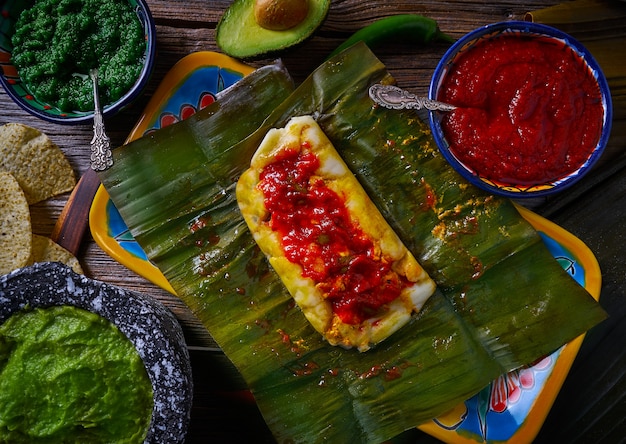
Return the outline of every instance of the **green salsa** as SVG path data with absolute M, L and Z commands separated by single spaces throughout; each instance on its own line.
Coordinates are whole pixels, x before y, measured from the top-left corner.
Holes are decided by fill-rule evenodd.
M 153 406 L 152 386 L 142 361 L 132 343 L 111 323 L 99 315 L 71 306 L 59 306 L 15 313 L 0 328 L 0 442 L 56 443 L 69 442 L 101 443 L 105 442 L 126 443 L 142 442 L 146 436 Z
M 127 0 L 37 0 L 31 8 L 27 8 L 20 14 L 12 40 L 12 60 L 18 71 L 22 80 L 32 94 L 40 100 L 65 111 L 94 111 L 92 80 L 87 76 L 91 68 L 97 68 L 99 72 L 99 87 L 100 101 L 103 106 L 114 102 L 124 95 L 135 83 L 141 73 L 146 45 L 143 27 L 136 13 Z

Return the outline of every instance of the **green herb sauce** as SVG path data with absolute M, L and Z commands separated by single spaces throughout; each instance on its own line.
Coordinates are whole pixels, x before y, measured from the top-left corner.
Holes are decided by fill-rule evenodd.
M 0 442 L 57 443 L 65 442 L 106 443 L 129 443 L 142 442 L 146 436 L 153 406 L 152 386 L 142 361 L 132 343 L 109 321 L 93 313 L 72 306 L 46 307 L 14 314 L 0 328 Z
M 12 60 L 18 71 L 22 80 L 35 97 L 64 111 L 92 111 L 94 107 L 92 82 L 88 75 L 90 69 L 98 67 L 100 101 L 103 106 L 113 103 L 126 93 L 137 80 L 142 68 L 146 44 L 143 27 L 137 15 L 128 2 L 120 0 L 37 0 L 31 8 L 26 9 L 20 14 L 12 40 Z

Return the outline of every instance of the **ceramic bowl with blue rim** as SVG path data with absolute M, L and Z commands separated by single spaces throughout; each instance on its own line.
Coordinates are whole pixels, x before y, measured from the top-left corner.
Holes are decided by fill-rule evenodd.
M 94 110 L 80 110 L 69 111 L 39 98 L 34 94 L 29 86 L 21 78 L 12 58 L 13 46 L 12 39 L 15 32 L 15 25 L 21 13 L 26 9 L 32 7 L 35 1 L 5 0 L 0 0 L 0 82 L 11 99 L 24 110 L 35 116 L 50 122 L 62 124 L 92 123 Z M 105 103 L 101 100 L 104 117 L 109 117 L 124 109 L 139 97 L 148 83 L 153 70 L 156 50 L 156 31 L 153 19 L 145 0 L 128 0 L 132 10 L 136 13 L 143 30 L 146 45 L 140 60 L 142 64 L 141 70 L 136 80 L 128 90 L 119 94 L 119 98 L 111 103 Z
M 451 147 L 451 125 L 445 122 L 453 118 L 441 112 L 431 112 L 430 125 L 435 140 L 442 154 L 455 170 L 471 183 L 492 193 L 512 198 L 531 198 L 540 197 L 564 190 L 585 176 L 603 153 L 610 134 L 612 117 L 612 105 L 609 87 L 601 68 L 588 50 L 574 38 L 550 26 L 520 21 L 507 21 L 488 25 L 470 32 L 455 42 L 444 55 L 436 67 L 430 85 L 429 98 L 441 100 L 449 99 L 444 90 L 447 81 L 464 74 L 462 60 L 469 52 L 486 41 L 508 36 L 518 37 L 522 40 L 541 40 L 559 48 L 571 49 L 581 70 L 596 83 L 599 93 L 594 100 L 601 108 L 596 120 L 597 136 L 576 166 L 569 166 L 558 173 L 554 166 L 540 178 L 541 172 L 536 173 L 537 178 L 516 177 L 517 173 L 499 176 L 484 166 L 480 172 L 461 150 L 473 151 L 472 156 L 482 156 L 491 151 L 495 163 L 504 157 L 500 152 L 496 155 L 494 149 L 500 150 L 495 144 L 490 145 L 481 143 L 459 145 Z M 517 167 L 516 171 L 535 168 L 540 171 L 547 160 L 541 156 L 553 149 L 554 144 L 547 144 L 545 149 L 530 161 Z M 542 130 L 546 119 L 530 123 L 522 122 L 533 130 Z M 510 117 L 513 130 L 526 131 L 524 126 L 515 127 L 520 122 L 518 117 Z M 580 138 L 567 133 L 564 139 L 569 141 L 570 145 L 580 144 Z M 475 131 L 486 125 L 474 127 L 454 126 L 455 131 Z M 476 71 L 487 71 L 486 77 L 500 68 L 486 70 L 480 64 L 474 65 Z M 490 93 L 501 86 L 493 86 L 486 93 Z M 512 100 L 509 105 L 511 109 L 517 104 Z M 519 71 L 519 77 L 525 77 L 525 72 Z M 527 72 L 532 72 L 532 67 L 529 62 Z M 571 85 L 561 86 L 567 90 Z M 531 141 L 526 146 L 534 146 Z M 534 99 L 531 94 L 529 102 Z M 466 117 L 466 121 L 474 120 Z M 482 149 L 487 150 L 481 154 Z

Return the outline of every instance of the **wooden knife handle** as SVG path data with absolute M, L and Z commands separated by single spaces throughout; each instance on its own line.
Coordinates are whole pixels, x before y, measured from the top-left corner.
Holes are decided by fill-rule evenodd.
M 88 224 L 88 217 L 91 205 L 94 197 L 100 184 L 100 180 L 95 171 L 89 168 L 82 176 L 73 190 L 54 227 L 51 235 L 51 239 L 75 255 L 77 255 L 83 237 Z

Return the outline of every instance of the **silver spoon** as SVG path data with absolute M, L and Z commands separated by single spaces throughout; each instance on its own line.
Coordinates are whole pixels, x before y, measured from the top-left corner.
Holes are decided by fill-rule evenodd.
M 110 144 L 110 140 L 105 131 L 104 122 L 99 98 L 98 87 L 98 72 L 97 68 L 90 69 L 89 76 L 93 82 L 94 102 L 95 105 L 94 110 L 93 126 L 94 134 L 91 143 L 91 168 L 96 171 L 103 171 L 112 166 L 113 162 Z
M 457 108 L 453 105 L 433 100 L 415 95 L 398 87 L 391 85 L 374 84 L 369 89 L 369 96 L 374 102 L 381 106 L 392 109 L 425 109 L 433 111 L 451 111 Z

